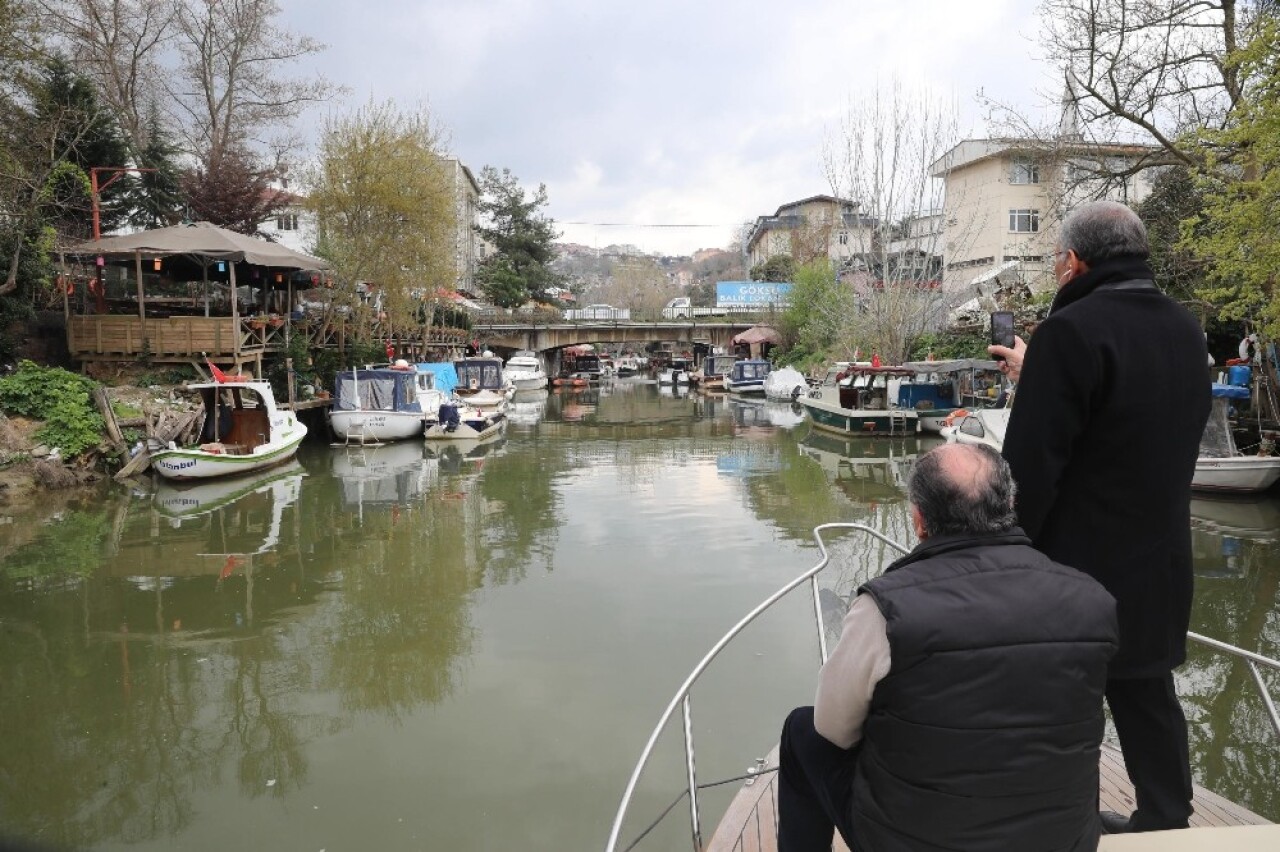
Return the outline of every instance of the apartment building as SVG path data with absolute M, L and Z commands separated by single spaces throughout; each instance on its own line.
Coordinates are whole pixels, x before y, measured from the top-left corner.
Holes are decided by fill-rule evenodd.
M 945 182 L 945 200 L 942 215 L 944 271 L 943 287 L 960 295 L 992 296 L 995 292 L 1021 288 L 1034 292 L 1053 289 L 1052 254 L 1058 227 L 1064 213 L 1083 200 L 1106 198 L 1132 204 L 1140 203 L 1152 190 L 1149 170 L 1126 176 L 1124 172 L 1140 162 L 1150 162 L 1156 149 L 1146 145 L 1097 145 L 1076 139 L 1036 140 L 1009 138 L 963 140 L 931 165 L 930 175 Z
M 749 266 L 760 264 L 777 255 L 787 254 L 801 263 L 823 256 L 828 257 L 838 268 L 847 266 L 858 256 L 866 252 L 873 242 L 876 220 L 859 214 L 857 202 L 828 195 L 817 195 L 781 205 L 773 216 L 758 216 L 748 237 L 746 251 Z
M 445 161 L 454 190 L 456 219 L 455 258 L 457 289 L 473 291 L 477 265 L 486 254 L 482 241 L 475 229 L 477 222 L 480 188 L 471 170 L 456 158 L 449 158 Z

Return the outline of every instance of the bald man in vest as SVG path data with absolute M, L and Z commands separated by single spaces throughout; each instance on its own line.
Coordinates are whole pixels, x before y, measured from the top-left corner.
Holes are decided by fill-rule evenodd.
M 1099 751 L 1104 729 L 1103 699 L 1108 663 L 1118 644 L 1114 599 L 1094 580 L 1037 552 L 1015 522 L 1015 486 L 1006 461 L 987 447 L 949 443 L 920 457 L 908 481 L 908 498 L 919 546 L 860 588 L 844 620 L 841 638 L 820 673 L 815 706 L 795 709 L 784 724 L 780 752 L 778 849 L 782 852 L 827 852 L 836 829 L 855 852 L 897 850 L 1095 850 L 1101 833 L 1097 810 Z

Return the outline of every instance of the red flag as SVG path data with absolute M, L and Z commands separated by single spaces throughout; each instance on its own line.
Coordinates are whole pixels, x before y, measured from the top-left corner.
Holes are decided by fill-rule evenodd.
M 225 382 L 227 378 L 226 374 L 210 361 L 206 358 L 206 362 L 213 378 L 216 382 L 221 383 Z
M 881 360 L 878 353 L 873 353 L 872 358 L 872 367 L 877 368 L 881 367 Z

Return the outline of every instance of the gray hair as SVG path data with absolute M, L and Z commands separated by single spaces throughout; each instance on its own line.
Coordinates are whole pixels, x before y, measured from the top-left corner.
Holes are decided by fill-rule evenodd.
M 1017 524 L 1014 506 L 1016 487 L 1009 466 L 999 453 L 986 446 L 969 444 L 949 444 L 926 453 L 918 459 L 909 477 L 907 485 L 908 498 L 921 514 L 926 535 L 983 534 L 1006 532 Z
M 1149 246 L 1145 226 L 1135 212 L 1124 204 L 1112 201 L 1095 201 L 1078 206 L 1063 221 L 1057 246 L 1061 251 L 1074 250 L 1080 260 L 1091 266 L 1109 258 L 1121 256 L 1138 256 L 1146 259 L 1149 255 Z

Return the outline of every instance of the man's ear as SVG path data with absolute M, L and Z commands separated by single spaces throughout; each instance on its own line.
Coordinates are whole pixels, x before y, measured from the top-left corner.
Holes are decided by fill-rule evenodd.
M 928 537 L 923 516 L 917 506 L 911 503 L 910 508 L 911 518 L 914 530 L 917 536 L 921 541 Z

